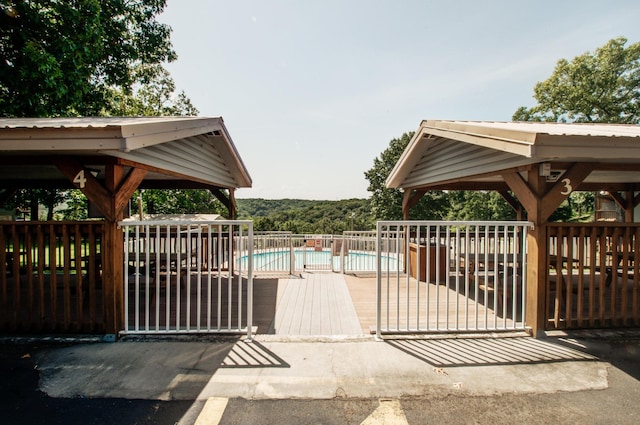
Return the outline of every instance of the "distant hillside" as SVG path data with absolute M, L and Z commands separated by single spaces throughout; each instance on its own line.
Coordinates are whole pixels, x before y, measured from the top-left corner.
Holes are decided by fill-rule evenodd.
M 256 198 L 248 198 L 246 199 L 236 199 L 238 211 L 238 218 L 241 219 L 264 217 L 281 212 L 296 209 L 303 209 L 326 201 L 307 200 L 295 199 L 280 199 L 276 200 Z
M 254 221 L 254 231 L 290 231 L 296 233 L 314 233 L 337 234 L 347 230 L 370 230 L 375 228 L 375 221 L 371 212 L 369 199 L 352 199 L 333 201 L 328 201 L 289 199 L 274 200 L 258 199 L 237 199 L 237 219 L 250 219 Z

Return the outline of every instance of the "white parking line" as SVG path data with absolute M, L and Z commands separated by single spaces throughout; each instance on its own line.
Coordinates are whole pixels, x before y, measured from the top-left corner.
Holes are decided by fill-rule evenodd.
M 367 418 L 359 425 L 408 425 L 408 423 L 403 410 L 398 399 L 379 399 L 379 407 Z
M 195 422 L 195 425 L 215 425 L 219 424 L 228 402 L 227 398 L 212 397 L 208 399 L 206 403 Z

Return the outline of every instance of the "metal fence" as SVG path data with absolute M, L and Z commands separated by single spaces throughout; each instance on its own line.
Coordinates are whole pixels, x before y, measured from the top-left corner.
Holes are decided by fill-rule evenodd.
M 417 333 L 447 331 L 484 331 L 524 329 L 526 281 L 526 245 L 527 231 L 531 224 L 527 222 L 444 222 L 422 221 L 384 221 L 377 224 L 377 337 L 384 333 Z
M 342 235 L 296 235 L 289 232 L 271 232 L 255 233 L 254 238 L 254 246 L 253 263 L 255 272 L 282 272 L 292 274 L 308 271 L 328 271 L 346 273 L 366 272 L 375 273 L 376 267 L 376 231 L 367 232 L 346 232 Z M 245 263 L 248 258 L 244 257 L 239 260 Z
M 125 334 L 232 333 L 247 333 L 248 339 L 252 337 L 253 258 L 253 225 L 251 221 L 236 221 L 217 220 L 213 221 L 126 221 L 121 223 L 124 231 L 125 243 L 124 265 L 125 269 Z

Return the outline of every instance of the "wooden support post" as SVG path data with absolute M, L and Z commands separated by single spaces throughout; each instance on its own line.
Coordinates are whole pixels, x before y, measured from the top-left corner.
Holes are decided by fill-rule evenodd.
M 112 195 L 110 208 L 114 218 L 105 220 L 104 240 L 102 246 L 103 285 L 105 308 L 106 334 L 115 334 L 124 328 L 124 270 L 124 237 L 122 232 L 118 227 L 118 221 L 123 219 L 123 210 L 116 211 L 116 197 Z M 111 193 L 115 193 L 123 178 L 123 167 L 113 164 L 106 167 L 105 188 Z
M 104 185 L 97 179 L 78 161 L 72 158 L 62 158 L 54 162 L 59 170 L 71 181 L 98 207 L 105 217 L 104 233 L 101 248 L 103 283 L 103 291 L 105 318 L 105 330 L 107 334 L 117 334 L 124 326 L 124 234 L 118 227 L 118 222 L 122 220 L 129 200 L 146 175 L 148 171 L 133 167 L 125 177 L 123 166 L 115 163 L 106 164 Z
M 625 217 L 625 222 L 628 223 L 633 223 L 634 221 L 634 211 L 635 207 L 634 198 L 634 194 L 632 190 L 627 190 L 626 193 Z
M 402 212 L 403 210 L 403 220 L 409 220 L 411 208 L 417 204 L 421 198 L 428 192 L 424 189 L 416 190 L 414 191 L 410 189 L 405 189 L 403 197 Z
M 566 198 L 579 186 L 595 167 L 592 163 L 573 163 L 563 175 L 561 180 L 548 185 L 545 177 L 539 175 L 536 167 L 530 168 L 527 181 L 518 172 L 506 173 L 502 177 L 527 211 L 529 220 L 533 222 L 535 228 L 528 233 L 527 248 L 527 265 L 526 313 L 525 324 L 531 328 L 534 337 L 543 337 L 546 324 L 546 289 L 548 269 L 547 264 L 548 244 L 546 223 L 549 217 Z
M 546 281 L 547 271 L 546 258 L 548 250 L 546 225 L 547 219 L 542 200 L 546 186 L 546 179 L 535 173 L 529 173 L 528 185 L 531 195 L 535 201 L 533 210 L 528 212 L 529 220 L 534 223 L 534 228 L 528 233 L 527 246 L 527 265 L 526 312 L 525 323 L 530 326 L 534 337 L 538 338 L 544 335 L 546 316 Z
M 228 220 L 234 220 L 236 215 L 237 210 L 235 197 L 234 193 L 235 193 L 233 188 L 229 188 L 229 193 L 228 198 L 225 194 L 221 189 L 217 188 L 209 188 L 210 192 L 227 208 L 228 212 Z

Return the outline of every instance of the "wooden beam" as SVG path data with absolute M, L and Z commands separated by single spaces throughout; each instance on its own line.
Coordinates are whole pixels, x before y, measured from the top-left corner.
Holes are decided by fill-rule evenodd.
M 133 194 L 138 188 L 140 184 L 146 175 L 148 171 L 136 168 L 132 168 L 129 172 L 125 179 L 122 181 L 115 194 L 115 212 L 118 217 L 125 214 L 119 214 L 124 212 Z
M 232 207 L 230 198 L 228 198 L 224 192 L 218 188 L 209 188 L 209 191 L 227 208 L 229 216 L 228 218 L 231 219 L 232 211 L 234 208 Z M 232 212 L 235 214 L 235 211 Z
M 235 198 L 235 189 L 231 188 L 229 188 L 229 200 L 231 209 L 229 211 L 229 219 L 231 220 L 235 220 L 236 215 L 237 211 L 237 206 Z
M 633 199 L 633 203 L 634 209 L 640 202 L 640 193 L 638 193 Z
M 541 220 L 546 221 L 562 202 L 576 189 L 580 186 L 586 177 L 588 177 L 595 167 L 593 163 L 581 163 L 574 163 L 561 177 L 544 195 L 541 201 Z
M 538 216 L 540 200 L 539 195 L 534 192 L 529 185 L 518 172 L 514 173 L 507 173 L 502 176 L 505 181 L 527 212 L 531 220 Z
M 196 177 L 183 174 L 167 170 L 162 168 L 151 166 L 134 161 L 122 159 L 119 159 L 118 164 L 126 166 L 143 169 L 152 172 L 172 177 L 177 179 L 191 181 L 207 185 L 211 185 L 211 182 L 204 179 L 200 179 Z
M 106 189 L 93 175 L 89 170 L 85 168 L 82 164 L 72 157 L 64 157 L 55 160 L 55 165 L 75 187 L 81 190 L 84 194 L 102 213 L 108 220 L 115 220 L 114 211 L 111 211 L 111 192 Z
M 517 199 L 511 195 L 511 193 L 505 190 L 500 190 L 502 191 L 498 191 L 498 192 L 505 201 L 506 202 L 510 205 L 513 210 L 517 212 L 521 207 L 521 205 Z
M 625 217 L 625 222 L 630 223 L 634 222 L 634 206 L 633 191 L 629 190 L 626 193 Z
M 1 207 L 10 199 L 16 194 L 17 190 L 18 189 L 4 189 L 0 191 L 0 207 Z
M 626 202 L 625 200 L 619 192 L 608 192 L 611 197 L 616 203 L 620 208 L 624 209 L 625 207 Z
M 124 328 L 124 249 L 124 234 L 118 227 L 118 221 L 123 219 L 124 210 L 119 211 L 116 207 L 116 196 L 109 198 L 109 210 L 112 217 L 105 220 L 102 251 L 103 273 L 103 283 L 106 333 L 116 334 Z M 105 170 L 105 182 L 106 190 L 110 193 L 116 193 L 118 188 L 125 186 L 123 166 L 115 164 L 109 164 Z
M 424 189 L 420 189 L 418 190 L 405 190 L 403 197 L 403 202 L 402 206 L 403 218 L 405 220 L 409 220 L 410 212 L 411 208 L 413 208 L 426 193 L 428 191 Z

